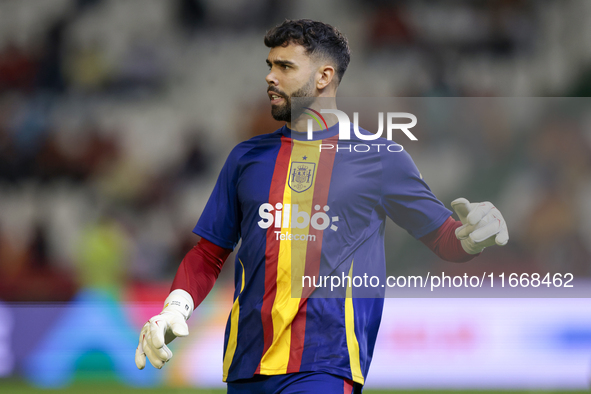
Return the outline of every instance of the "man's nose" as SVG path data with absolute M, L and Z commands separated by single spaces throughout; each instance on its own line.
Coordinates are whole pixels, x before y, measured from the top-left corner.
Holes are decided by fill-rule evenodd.
M 278 85 L 278 81 L 275 75 L 271 69 L 265 78 L 268 85 L 273 85 L 277 86 Z

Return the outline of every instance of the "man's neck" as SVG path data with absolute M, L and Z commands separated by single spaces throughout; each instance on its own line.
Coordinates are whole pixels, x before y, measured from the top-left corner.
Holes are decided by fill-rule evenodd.
M 293 121 L 288 121 L 286 124 L 289 129 L 302 132 L 306 132 L 308 128 L 307 129 L 308 120 L 311 119 L 309 113 L 311 111 L 306 111 Z M 322 109 L 337 109 L 335 97 L 319 97 L 319 99 L 310 105 L 310 108 L 319 113 L 320 113 Z M 339 122 L 335 115 L 325 114 L 323 117 L 328 127 L 330 127 Z M 313 122 L 313 131 L 319 131 L 323 129 L 325 125 L 320 126 L 317 122 Z

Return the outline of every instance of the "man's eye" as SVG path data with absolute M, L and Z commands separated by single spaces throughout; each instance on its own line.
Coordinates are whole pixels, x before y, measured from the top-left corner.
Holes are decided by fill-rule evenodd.
M 285 65 L 281 66 L 285 69 L 287 69 L 291 67 L 288 65 Z

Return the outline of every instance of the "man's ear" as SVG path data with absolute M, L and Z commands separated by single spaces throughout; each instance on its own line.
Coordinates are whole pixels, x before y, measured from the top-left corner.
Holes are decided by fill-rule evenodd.
M 316 83 L 316 87 L 318 90 L 322 90 L 326 88 L 333 80 L 336 76 L 335 75 L 335 69 L 332 65 L 326 64 L 319 68 L 318 73 L 319 71 L 319 77 Z

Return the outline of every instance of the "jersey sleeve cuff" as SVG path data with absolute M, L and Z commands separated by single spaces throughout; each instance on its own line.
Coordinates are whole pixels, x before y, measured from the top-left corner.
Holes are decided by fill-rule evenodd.
M 447 212 L 442 212 L 442 214 L 429 224 L 415 231 L 410 233 L 415 239 L 419 239 L 435 230 L 441 226 L 447 219 L 449 217 L 453 214 L 448 209 Z
M 236 247 L 236 243 L 231 242 L 215 236 L 207 231 L 201 228 L 196 226 L 192 232 L 197 235 L 205 239 L 218 246 L 223 248 L 232 250 Z

